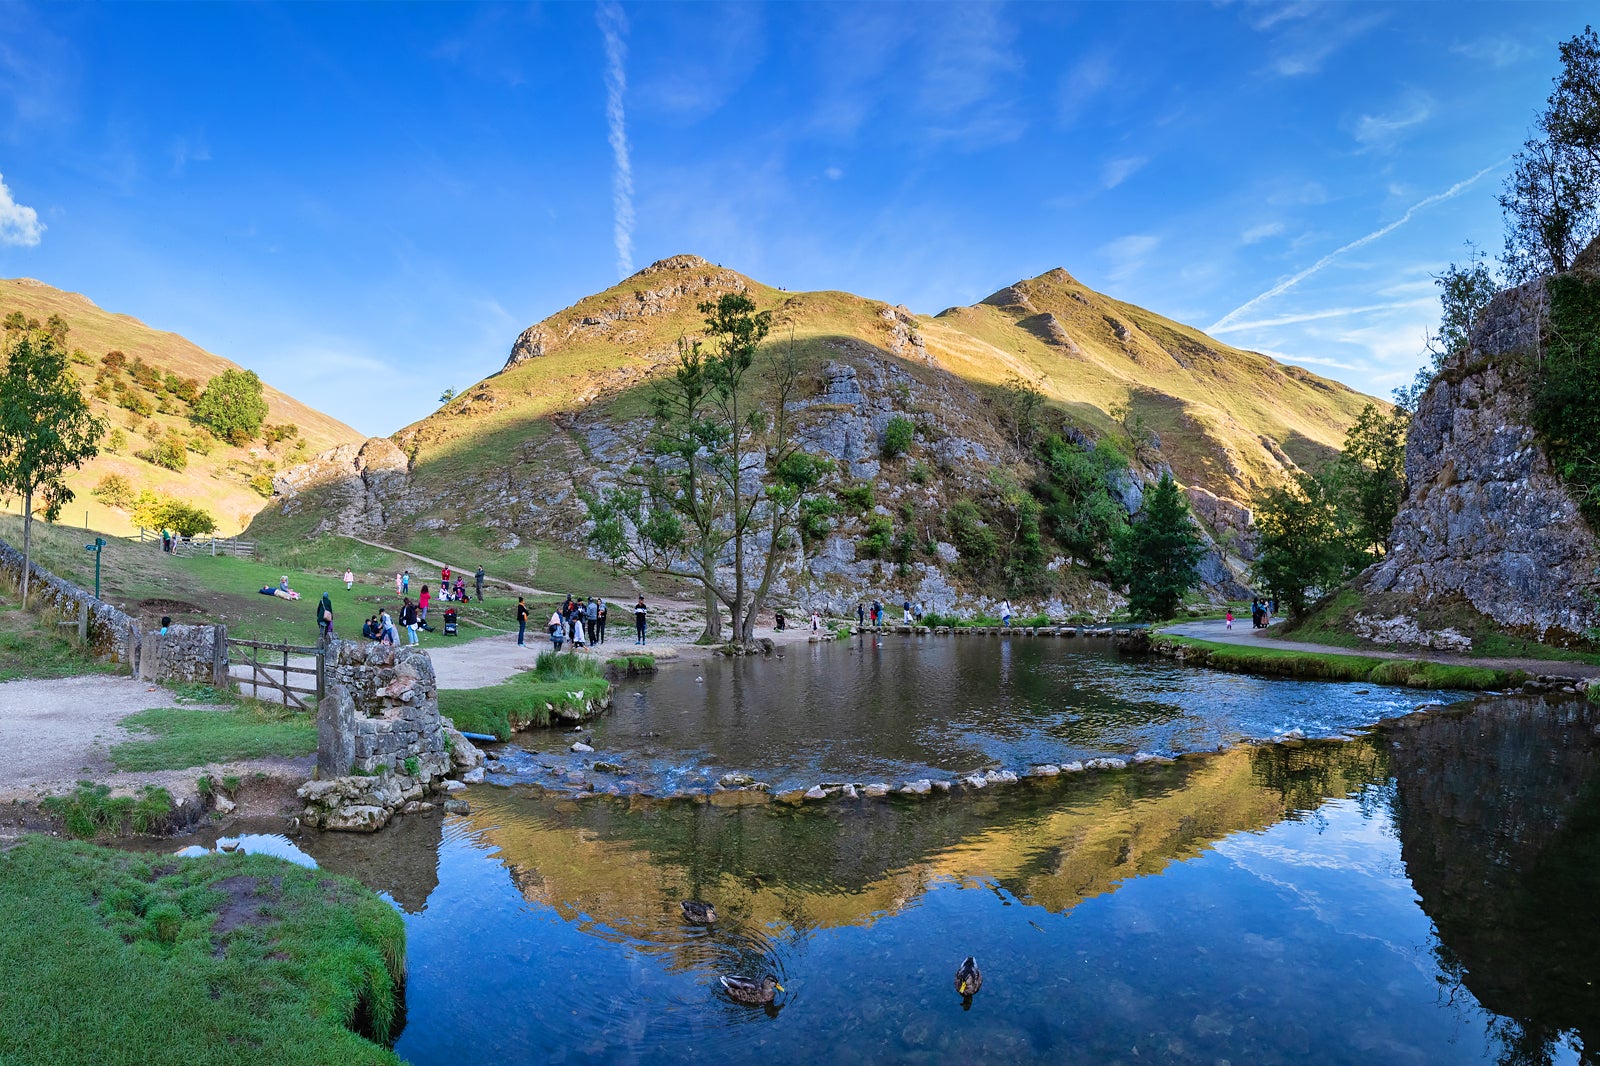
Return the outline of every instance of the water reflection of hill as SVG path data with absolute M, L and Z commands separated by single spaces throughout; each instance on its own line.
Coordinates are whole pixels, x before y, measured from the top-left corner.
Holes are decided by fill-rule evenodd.
M 713 900 L 724 914 L 741 922 L 798 929 L 866 924 L 915 903 L 931 882 L 992 883 L 1023 901 L 1060 914 L 1130 878 L 1158 872 L 1232 833 L 1261 829 L 1333 796 L 1343 796 L 1384 776 L 1379 746 L 1364 741 L 1248 749 L 1125 773 L 1090 775 L 1022 787 L 1003 794 L 957 795 L 918 802 L 726 809 L 680 802 L 636 810 L 621 802 L 520 800 L 480 806 L 472 817 L 483 839 L 496 845 L 523 894 L 570 919 L 582 916 L 592 929 L 648 939 L 649 931 L 678 926 L 677 899 L 695 897 Z
M 1499 701 L 1472 714 L 1431 716 L 1393 728 L 1391 758 L 1398 784 L 1396 814 L 1407 871 L 1440 935 L 1443 965 L 1488 1009 L 1517 1021 L 1521 1032 L 1507 1035 L 1517 1061 L 1542 1062 L 1555 1034 L 1575 1029 L 1589 1048 L 1600 1046 L 1600 913 L 1600 742 L 1594 731 L 1600 718 L 1592 704 L 1569 700 L 1520 699 Z

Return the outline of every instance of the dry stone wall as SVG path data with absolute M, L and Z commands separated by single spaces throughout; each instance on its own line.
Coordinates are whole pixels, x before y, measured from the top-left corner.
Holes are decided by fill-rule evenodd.
M 481 773 L 482 755 L 439 715 L 436 678 L 428 654 L 415 648 L 335 640 L 326 648 L 324 681 L 326 694 L 318 709 L 318 778 L 299 789 L 306 823 L 320 829 L 369 832 L 382 828 L 397 812 L 432 809 L 427 796 L 451 789 L 444 779 L 454 771 Z
M 78 619 L 84 606 L 88 608 L 88 642 L 97 657 L 133 668 L 137 663 L 142 637 L 138 621 L 120 610 L 95 598 L 93 594 L 31 562 L 30 601 L 35 608 L 48 615 L 54 615 L 63 620 Z M 9 584 L 20 587 L 23 569 L 23 556 L 20 550 L 0 540 L 0 573 Z

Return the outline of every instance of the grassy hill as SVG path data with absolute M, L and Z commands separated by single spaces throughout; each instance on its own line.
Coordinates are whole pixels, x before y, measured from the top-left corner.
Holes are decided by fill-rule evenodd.
M 67 347 L 75 352 L 72 367 L 81 380 L 94 411 L 120 433 L 114 451 L 103 442 L 101 455 L 67 478 L 77 497 L 63 513 L 63 519 L 122 534 L 133 529 L 126 512 L 92 496 L 90 491 L 105 475 L 121 475 L 136 491 L 146 488 L 180 497 L 213 513 L 223 534 L 242 530 L 265 501 L 262 492 L 250 485 L 253 477 L 265 488 L 276 471 L 326 449 L 363 439 L 355 430 L 266 384 L 269 426 L 294 427 L 295 432 L 269 444 L 260 438 L 242 447 L 199 438 L 189 420 L 188 389 L 200 390 L 215 375 L 238 366 L 201 348 L 177 334 L 154 329 L 132 317 L 102 310 L 86 297 L 25 279 L 0 279 L 0 318 L 15 312 L 44 324 L 55 314 L 68 323 Z M 135 456 L 175 430 L 208 453 L 189 449 L 183 471 L 169 470 Z M 103 360 L 111 351 L 124 353 L 115 370 Z
M 813 439 L 834 439 L 835 489 L 871 480 L 878 502 L 917 527 L 918 544 L 944 538 L 937 521 L 954 500 L 995 497 L 991 472 L 1025 487 L 1037 477 L 1039 456 L 1011 442 L 997 398 L 1007 383 L 1026 383 L 1043 393 L 1059 422 L 1080 440 L 1109 438 L 1132 457 L 1136 477 L 1170 466 L 1181 483 L 1223 499 L 1205 518 L 1214 528 L 1243 526 L 1249 499 L 1261 488 L 1281 481 L 1287 469 L 1331 457 L 1369 397 L 1315 375 L 1221 343 L 1194 329 L 1090 290 L 1059 269 L 1009 286 L 980 303 L 927 316 L 841 291 L 788 293 L 690 255 L 663 261 L 528 328 L 517 340 L 505 367 L 383 443 L 382 478 L 350 451 L 294 472 L 295 494 L 260 513 L 251 534 L 274 540 L 361 528 L 376 538 L 404 546 L 419 538 L 455 537 L 484 550 L 507 549 L 535 539 L 581 546 L 581 490 L 604 484 L 634 461 L 647 432 L 650 383 L 674 365 L 677 341 L 702 335 L 701 303 L 740 290 L 774 316 L 765 351 L 791 346 L 805 367 L 798 415 Z M 877 463 L 877 437 L 892 414 L 916 421 L 916 442 L 902 461 Z M 1087 595 L 1064 566 L 1053 594 L 1065 602 Z M 839 518 L 838 533 L 857 537 L 870 513 Z

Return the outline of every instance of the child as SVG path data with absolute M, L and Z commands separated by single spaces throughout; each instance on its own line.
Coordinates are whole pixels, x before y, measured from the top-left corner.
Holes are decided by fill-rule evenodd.
M 1230 606 L 1226 612 L 1226 629 L 1230 631 L 1233 629 L 1234 616 Z

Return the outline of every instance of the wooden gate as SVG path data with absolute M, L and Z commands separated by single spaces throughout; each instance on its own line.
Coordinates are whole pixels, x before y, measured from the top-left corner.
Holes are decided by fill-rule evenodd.
M 230 678 L 242 694 L 262 698 L 261 689 L 268 689 L 268 700 L 277 699 L 286 707 L 292 706 L 314 714 L 324 694 L 324 648 L 228 638 Z M 314 665 L 303 665 L 308 657 Z M 313 697 L 311 704 L 301 697 Z

